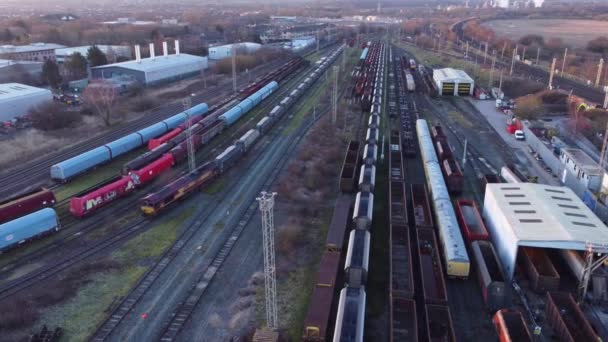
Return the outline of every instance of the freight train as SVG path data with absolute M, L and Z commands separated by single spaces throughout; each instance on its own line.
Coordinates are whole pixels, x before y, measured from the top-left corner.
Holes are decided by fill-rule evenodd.
M 444 252 L 443 255 L 447 276 L 464 278 L 468 277 L 470 268 L 470 260 L 460 230 L 454 210 L 435 150 L 433 140 L 426 120 L 418 119 L 416 122 L 416 129 L 422 157 L 427 183 L 432 199 L 432 203 L 435 213 L 435 219 L 439 235 L 439 240 Z
M 34 239 L 44 236 L 60 229 L 59 221 L 55 210 L 51 208 L 45 208 L 0 225 L 0 253 L 4 252 L 28 241 Z
M 162 212 L 174 202 L 185 197 L 206 186 L 220 175 L 226 172 L 236 164 L 264 132 L 265 132 L 285 114 L 289 108 L 333 62 L 344 48 L 340 47 L 321 63 L 301 85 L 282 100 L 279 105 L 275 106 L 266 117 L 262 118 L 255 127 L 246 133 L 232 145 L 227 148 L 213 160 L 208 162 L 191 172 L 166 185 L 161 189 L 142 198 L 140 208 L 144 215 L 153 216 Z M 258 90 L 254 95 L 242 101 L 236 106 L 218 117 L 226 127 L 234 123 L 255 105 L 267 97 L 269 89 L 276 89 L 276 81 Z
M 340 293 L 333 336 L 333 341 L 363 341 L 363 336 L 365 321 L 366 294 L 365 289 L 369 267 L 370 242 L 371 238 L 370 231 L 373 215 L 374 198 L 372 181 L 376 177 L 370 173 L 375 172 L 375 166 L 378 152 L 377 139 L 373 139 L 374 134 L 370 132 L 370 136 L 363 150 L 362 172 L 369 167 L 369 177 L 363 176 L 363 181 L 356 196 L 352 218 L 352 229 L 350 233 L 344 268 L 345 274 L 345 284 Z M 367 89 L 372 89 L 367 110 L 371 110 L 368 129 L 380 129 L 380 108 L 383 85 L 383 79 L 386 55 L 385 45 L 376 42 L 370 46 L 368 55 L 365 63 L 369 70 L 373 70 L 373 84 Z M 366 105 L 361 105 L 364 110 L 366 110 Z
M 375 96 L 377 101 L 380 101 L 381 95 L 382 94 L 376 94 L 376 86 L 379 82 L 378 81 L 382 76 L 377 71 L 378 63 L 377 63 L 380 51 L 380 45 L 369 42 L 361 54 L 359 61 L 353 74 L 355 85 L 353 88 L 353 95 L 360 103 L 361 107 L 364 112 L 371 112 L 372 100 Z M 376 95 L 380 95 L 377 98 Z
M 0 224 L 13 220 L 41 209 L 54 206 L 56 202 L 56 198 L 51 190 L 44 188 L 39 188 L 28 192 L 12 197 L 0 202 Z

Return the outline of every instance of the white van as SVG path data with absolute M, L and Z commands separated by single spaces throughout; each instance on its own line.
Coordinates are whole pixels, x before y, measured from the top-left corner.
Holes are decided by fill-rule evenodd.
M 514 136 L 516 140 L 525 140 L 525 135 L 523 131 L 521 130 L 517 130 L 514 132 Z

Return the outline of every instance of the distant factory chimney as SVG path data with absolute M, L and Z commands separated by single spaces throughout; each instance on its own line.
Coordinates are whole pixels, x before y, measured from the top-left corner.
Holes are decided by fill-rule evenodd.
M 180 47 L 179 40 L 175 40 L 175 54 L 178 55 L 180 54 Z
M 166 41 L 163 41 L 162 46 L 163 44 L 163 53 L 164 57 L 167 57 L 168 55 L 168 46 Z
M 155 48 L 154 43 L 150 43 L 149 46 L 150 53 L 150 57 L 153 61 L 155 58 Z
M 141 61 L 141 54 L 140 47 L 139 45 L 135 45 L 135 52 L 136 62 L 140 63 Z

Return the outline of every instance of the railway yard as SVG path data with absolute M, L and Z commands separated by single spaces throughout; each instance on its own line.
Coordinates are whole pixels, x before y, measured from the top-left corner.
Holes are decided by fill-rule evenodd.
M 518 239 L 494 221 L 492 196 L 504 193 L 509 205 L 532 205 L 514 198 L 534 195 L 508 192 L 528 186 L 526 176 L 537 172 L 530 157 L 504 140 L 472 102 L 459 96 L 437 96 L 431 68 L 418 58 L 411 46 L 379 34 L 366 36 L 362 41 L 329 44 L 316 52 L 268 62 L 252 71 L 255 81 L 239 83 L 239 92 L 232 92 L 229 84 L 220 84 L 190 98 L 191 106 L 171 102 L 150 114 L 82 143 L 31 161 L 0 176 L 0 222 L 0 311 L 0 341 L 26 340 L 34 332 L 49 329 L 67 340 L 118 341 L 256 341 L 253 332 L 265 324 L 262 221 L 257 199 L 262 191 L 276 191 L 275 234 L 277 291 L 280 341 L 595 341 L 608 338 L 607 317 L 601 304 L 580 298 L 579 279 L 591 278 L 594 297 L 608 278 L 569 270 L 594 255 L 537 246 L 532 240 L 511 250 L 496 241 Z M 553 199 L 571 201 L 559 187 L 546 187 Z M 555 82 L 598 97 L 592 91 L 557 77 Z M 525 218 L 519 222 L 537 223 L 539 219 Z M 594 226 L 599 220 L 574 224 Z M 515 72 L 531 72 L 521 64 Z M 462 35 L 462 23 L 453 28 Z

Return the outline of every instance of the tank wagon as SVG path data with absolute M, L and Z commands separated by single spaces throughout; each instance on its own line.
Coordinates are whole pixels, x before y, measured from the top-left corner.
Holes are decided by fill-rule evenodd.
M 4 252 L 28 241 L 47 235 L 60 229 L 58 218 L 54 209 L 50 208 L 45 208 L 40 210 L 2 224 L 0 226 L 0 253 Z
M 52 191 L 45 188 L 38 188 L 36 189 L 7 199 L 0 202 L 0 224 L 7 222 L 47 207 L 53 207 L 57 201 Z
M 426 120 L 420 119 L 416 121 L 416 128 L 426 177 L 434 209 L 436 222 L 439 235 L 439 240 L 442 246 L 447 275 L 453 277 L 467 278 L 469 274 L 470 263 L 468 254 L 461 234 L 456 216 L 451 201 L 435 150 L 433 142 Z M 434 128 L 434 135 L 439 136 L 438 131 Z

